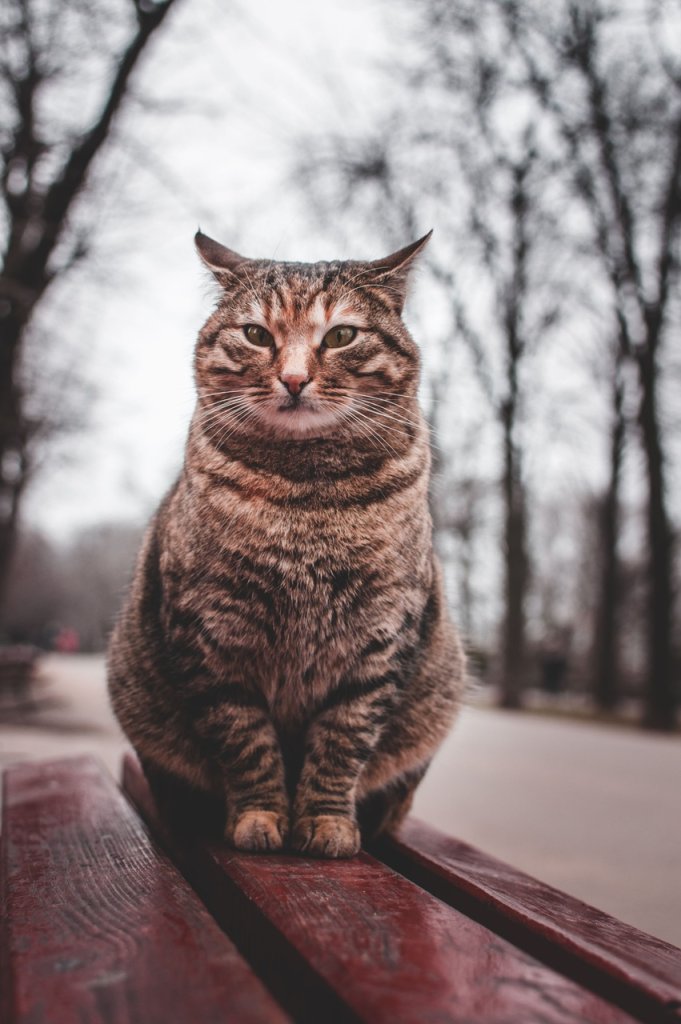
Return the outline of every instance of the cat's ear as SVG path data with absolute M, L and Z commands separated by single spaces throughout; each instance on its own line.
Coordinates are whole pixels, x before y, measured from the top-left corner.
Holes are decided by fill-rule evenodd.
M 226 282 L 230 276 L 237 277 L 247 271 L 247 265 L 252 262 L 247 258 L 213 240 L 198 229 L 194 239 L 196 248 L 203 263 L 210 270 L 220 283 Z
M 376 260 L 367 264 L 369 274 L 373 282 L 380 287 L 384 287 L 388 297 L 400 314 L 406 299 L 409 273 L 416 257 L 425 247 L 433 234 L 432 230 L 416 241 L 382 259 Z

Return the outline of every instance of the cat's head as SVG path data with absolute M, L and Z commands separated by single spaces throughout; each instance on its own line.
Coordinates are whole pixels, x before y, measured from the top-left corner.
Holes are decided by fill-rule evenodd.
M 286 438 L 326 437 L 335 431 L 367 433 L 378 424 L 388 424 L 392 406 L 414 397 L 418 385 L 419 353 L 401 318 L 410 266 L 429 238 L 430 234 L 381 260 L 325 262 L 309 264 L 245 258 L 198 232 L 195 240 L 200 257 L 222 287 L 218 306 L 200 333 L 195 356 L 196 381 L 203 411 L 216 426 L 228 423 L 235 432 Z

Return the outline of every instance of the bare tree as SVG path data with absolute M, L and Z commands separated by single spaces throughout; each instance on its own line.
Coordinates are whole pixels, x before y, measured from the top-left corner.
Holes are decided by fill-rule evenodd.
M 618 541 L 619 537 L 621 475 L 627 424 L 624 413 L 624 387 L 621 344 L 618 340 L 614 346 L 611 392 L 611 412 L 609 447 L 609 476 L 607 486 L 598 507 L 599 544 L 596 559 L 599 570 L 597 605 L 594 623 L 593 656 L 591 688 L 598 706 L 605 711 L 614 711 L 620 699 L 619 630 L 620 610 Z
M 0 586 L 4 582 L 15 538 L 20 503 L 34 465 L 35 439 L 46 432 L 45 415 L 29 410 L 24 352 L 36 315 L 52 285 L 88 253 L 88 233 L 77 226 L 76 203 L 88 185 L 95 160 L 108 143 L 115 118 L 129 99 L 131 79 L 151 41 L 177 0 L 129 0 L 125 3 L 102 0 L 89 4 L 68 0 L 8 0 L 2 11 L 3 52 L 0 59 L 1 167 L 3 190 L 3 253 L 0 285 Z
M 480 138 L 476 139 L 476 156 L 460 149 L 459 158 L 471 203 L 467 220 L 468 238 L 477 244 L 477 263 L 486 273 L 490 288 L 491 328 L 476 327 L 475 300 L 459 285 L 457 270 L 440 267 L 434 271 L 452 299 L 454 323 L 459 336 L 469 347 L 481 387 L 500 432 L 502 454 L 500 487 L 503 511 L 503 620 L 501 630 L 500 682 L 503 707 L 519 708 L 526 679 L 526 600 L 529 580 L 528 525 L 528 500 L 520 429 L 523 417 L 525 359 L 558 318 L 561 304 L 554 290 L 544 291 L 543 301 L 537 302 L 537 280 L 532 268 L 544 222 L 541 216 L 536 179 L 539 157 L 528 131 L 525 135 L 521 151 L 516 157 L 505 152 L 499 139 L 494 139 L 488 121 Z M 534 309 L 529 299 L 531 288 L 535 298 Z M 490 338 L 497 351 L 490 352 Z
M 512 3 L 494 0 L 525 67 L 528 85 L 545 113 L 564 152 L 564 171 L 590 220 L 593 248 L 609 286 L 618 329 L 621 359 L 633 363 L 638 377 L 638 429 L 645 460 L 647 479 L 646 521 L 648 548 L 647 587 L 648 678 L 645 725 L 662 730 L 674 728 L 677 697 L 672 658 L 673 635 L 672 530 L 668 508 L 663 412 L 660 407 L 660 370 L 664 342 L 672 327 L 672 296 L 679 281 L 681 220 L 681 74 L 662 50 L 655 24 L 660 5 L 643 1 L 632 6 L 567 0 L 550 8 L 530 0 Z
M 439 492 L 433 496 L 432 504 L 436 542 L 444 565 L 454 578 L 456 590 L 457 619 L 468 646 L 475 644 L 479 646 L 483 638 L 476 607 L 477 601 L 475 581 L 478 550 L 485 519 L 485 510 L 490 496 L 488 483 L 474 472 L 468 473 L 457 468 L 454 472 L 444 473 Z

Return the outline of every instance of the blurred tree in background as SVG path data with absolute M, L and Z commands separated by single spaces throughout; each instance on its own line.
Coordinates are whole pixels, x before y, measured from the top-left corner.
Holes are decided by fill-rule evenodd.
M 142 56 L 176 0 L 94 0 L 89 4 L 71 0 L 7 0 L 0 15 L 1 56 L 0 61 L 0 142 L 2 185 L 2 269 L 0 273 L 0 588 L 5 583 L 16 534 L 21 498 L 36 466 L 39 451 L 50 435 L 78 422 L 79 397 L 60 390 L 54 380 L 47 391 L 51 403 L 36 402 L 41 362 L 39 349 L 48 338 L 32 339 L 37 314 L 50 288 L 88 255 L 99 206 L 104 203 L 105 185 L 99 180 L 94 202 L 83 204 L 92 181 L 92 164 L 110 142 L 114 121 L 131 96 L 130 82 Z M 32 366 L 27 365 L 26 353 L 29 341 L 38 354 Z
M 611 710 L 620 699 L 621 603 L 624 587 L 620 563 L 622 464 L 626 433 L 636 434 L 645 467 L 645 633 L 646 725 L 660 729 L 673 728 L 678 697 L 678 671 L 674 667 L 674 552 L 665 449 L 666 412 L 660 383 L 671 333 L 679 328 L 679 230 L 681 222 L 681 62 L 667 41 L 681 14 L 662 2 L 609 3 L 605 0 L 565 0 L 549 5 L 533 0 L 428 0 L 395 19 L 397 61 L 389 69 L 391 106 L 359 134 L 334 134 L 297 171 L 323 217 L 343 204 L 347 217 L 374 224 L 379 233 L 397 219 L 419 233 L 432 223 L 438 230 L 425 262 L 431 294 L 448 309 L 451 331 L 428 378 L 430 402 L 448 407 L 457 401 L 447 386 L 456 346 L 466 345 L 478 384 L 475 404 L 484 403 L 498 427 L 502 447 L 496 470 L 502 504 L 503 593 L 498 677 L 504 706 L 517 708 L 527 676 L 526 631 L 528 589 L 535 583 L 535 606 L 546 594 L 547 549 L 530 541 L 529 511 L 538 501 L 529 497 L 525 467 L 535 413 L 530 409 L 547 382 L 546 357 L 565 365 L 566 340 L 578 336 L 577 361 L 599 366 L 594 378 L 610 411 L 602 446 L 607 449 L 607 483 L 592 512 L 599 527 L 595 556 L 589 561 L 591 600 L 590 678 L 599 706 Z M 431 411 L 447 472 L 456 474 L 451 436 L 473 412 L 463 409 L 449 428 Z M 562 429 L 580 436 L 565 402 Z
M 511 42 L 523 63 L 527 82 L 562 150 L 564 173 L 589 218 L 591 250 L 606 284 L 617 336 L 612 460 L 616 478 L 618 380 L 620 364 L 630 362 L 636 370 L 638 428 L 647 474 L 646 522 L 648 551 L 647 666 L 647 724 L 664 729 L 673 721 L 676 699 L 672 665 L 673 565 L 672 532 L 668 510 L 663 414 L 660 401 L 660 376 L 665 340 L 678 323 L 679 308 L 673 309 L 679 278 L 679 241 L 681 222 L 681 61 L 666 50 L 664 4 L 652 2 L 632 8 L 612 3 L 567 2 L 547 8 L 536 3 L 498 2 Z M 604 701 L 612 704 L 615 690 L 612 686 Z M 605 576 L 604 591 L 616 589 Z
M 141 540 L 143 530 L 140 525 L 121 523 L 104 523 L 86 530 L 67 544 L 57 545 L 35 530 L 20 532 L 8 582 L 12 601 L 5 614 L 4 629 L 14 643 L 38 644 L 49 649 L 53 646 L 61 630 L 70 629 L 75 631 L 78 649 L 85 651 L 100 651 L 104 649 L 112 623 L 120 605 Z

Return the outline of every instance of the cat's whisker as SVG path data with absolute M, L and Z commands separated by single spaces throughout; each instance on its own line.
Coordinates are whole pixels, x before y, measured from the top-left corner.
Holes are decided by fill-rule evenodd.
M 360 412 L 356 409 L 352 409 L 352 413 L 357 422 L 361 421 L 369 432 L 386 451 L 390 455 L 396 458 L 401 458 L 399 454 L 379 432 L 374 428 L 374 422 L 372 418 Z M 393 428 L 386 427 L 387 431 Z
M 402 432 L 409 432 L 408 428 L 413 425 L 410 421 L 402 420 L 401 418 L 392 416 L 382 410 L 363 403 L 356 403 L 356 408 L 364 414 L 376 418 L 380 417 L 381 425 L 386 421 L 390 424 L 396 424 L 395 430 L 398 426 Z
M 376 415 L 407 427 L 413 427 L 417 424 L 418 420 L 397 415 L 379 406 L 374 406 L 372 403 L 359 400 L 357 403 L 358 407 L 366 410 Z
M 206 431 L 205 436 L 209 439 L 211 443 L 218 447 L 222 444 L 224 439 L 238 427 L 240 423 L 246 420 L 245 414 L 233 418 L 226 424 L 221 424 L 210 431 Z
M 231 415 L 239 411 L 242 407 L 240 406 L 226 410 L 222 410 L 210 417 L 203 418 L 198 421 L 200 427 L 204 433 L 213 427 L 222 425 Z
M 432 431 L 429 427 L 427 431 L 429 445 L 433 450 L 444 454 L 444 448 L 439 443 L 434 440 Z M 373 415 L 385 417 L 387 414 L 378 409 L 373 411 Z M 414 421 L 411 421 L 411 425 L 414 426 Z
M 265 387 L 257 387 L 243 388 L 228 390 L 221 392 L 210 392 L 210 398 L 221 400 L 226 398 L 239 397 L 247 398 L 256 395 L 270 394 L 270 389 Z M 207 402 L 203 398 L 200 404 L 211 406 L 217 404 L 216 402 Z
M 252 387 L 242 387 L 226 390 L 206 392 L 208 397 L 215 398 L 220 398 L 235 395 L 247 395 L 253 393 L 257 393 L 267 390 L 264 388 L 260 388 L 250 386 Z
M 226 404 L 208 411 L 204 414 L 200 414 L 197 418 L 198 422 L 204 427 L 217 421 L 224 419 L 225 415 L 229 415 L 232 411 L 236 411 L 244 407 L 246 403 L 243 401 L 232 401 L 229 405 Z
M 397 405 L 399 401 L 405 399 L 405 395 L 398 392 L 365 392 L 346 387 L 340 387 L 336 388 L 330 388 L 329 391 L 353 398 L 358 395 L 362 397 L 388 402 Z
M 367 429 L 368 431 L 368 436 L 375 439 L 380 446 L 385 451 L 389 458 L 398 458 L 400 457 L 393 447 L 379 434 L 375 431 L 367 427 L 365 430 L 365 436 L 367 436 Z
M 352 398 L 363 405 L 368 397 L 370 402 L 379 400 L 384 402 L 388 405 L 394 407 L 394 402 L 384 398 L 380 399 L 373 395 L 369 397 L 357 392 L 347 392 L 348 396 Z M 401 418 L 390 409 L 390 412 L 383 411 L 380 407 L 376 407 L 373 411 L 374 415 L 379 415 L 384 417 L 388 416 L 401 422 Z M 433 450 L 444 453 L 444 449 L 439 443 L 434 440 L 432 430 L 428 429 L 429 444 Z M 416 412 L 414 419 L 405 419 L 404 422 L 413 426 L 417 424 L 420 418 Z
M 215 391 L 216 390 L 211 390 L 210 393 L 211 395 L 215 395 L 236 394 L 243 393 L 245 389 L 244 390 L 243 386 L 233 388 Z
M 226 392 L 218 394 L 213 393 L 210 397 L 212 401 L 202 400 L 199 404 L 199 410 L 210 409 L 226 401 L 229 402 L 244 396 L 246 394 L 242 388 L 237 391 L 231 392 Z
M 243 408 L 232 415 L 222 431 L 216 430 L 210 439 L 218 449 L 223 447 L 229 439 L 247 420 L 255 415 L 255 411 L 250 408 Z
M 404 408 L 396 402 L 378 398 L 371 395 L 360 392 L 356 392 L 351 396 L 355 399 L 373 405 L 377 408 L 385 409 L 388 411 L 394 411 L 396 415 L 409 412 L 410 410 Z M 413 418 L 419 418 L 416 412 Z M 404 416 L 405 419 L 413 417 Z
M 388 450 L 374 433 L 373 437 L 371 433 L 366 427 L 359 417 L 346 411 L 342 418 L 351 424 L 354 430 L 356 430 L 363 437 L 367 438 L 367 440 L 374 442 L 378 439 L 385 451 L 389 454 Z
M 411 432 L 407 431 L 400 421 L 397 421 L 400 427 L 395 427 L 390 424 L 383 422 L 383 418 L 387 415 L 379 410 L 363 410 L 356 407 L 354 411 L 359 411 L 366 418 L 372 421 L 374 425 L 379 426 L 383 430 L 393 434 L 404 442 L 405 436 L 410 438 Z M 381 421 L 377 420 L 377 417 L 381 417 Z M 412 426 L 414 424 L 407 424 Z
M 386 402 L 396 405 L 398 404 L 400 400 L 404 400 L 404 395 L 397 392 L 375 392 L 351 392 L 355 394 L 359 393 L 362 397 L 371 398 L 372 400 Z
M 213 405 L 218 404 L 223 401 L 229 401 L 247 396 L 247 392 L 240 388 L 238 391 L 225 393 L 221 395 L 215 395 L 212 397 L 216 400 L 208 404 Z
M 246 407 L 250 404 L 244 396 L 239 396 L 214 405 L 209 409 L 200 412 L 197 417 L 198 421 L 204 425 L 222 418 L 232 412 Z

